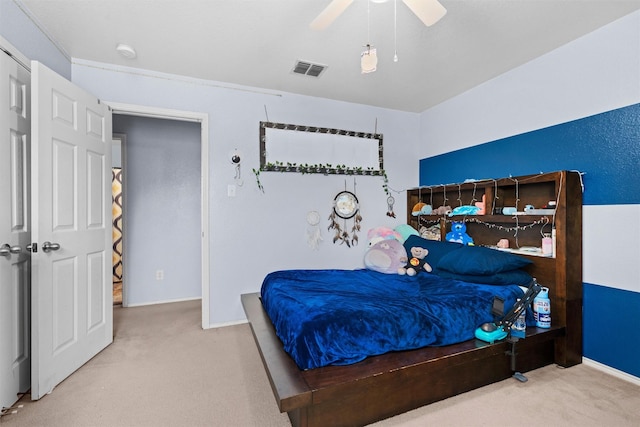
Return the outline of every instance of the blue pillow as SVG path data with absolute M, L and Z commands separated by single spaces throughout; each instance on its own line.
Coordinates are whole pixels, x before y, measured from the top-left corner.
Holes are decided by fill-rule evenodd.
M 437 269 L 445 270 L 453 273 L 471 275 L 491 275 L 502 272 L 515 270 L 533 263 L 526 258 L 502 251 L 479 246 L 463 246 L 457 250 L 447 253 L 437 262 Z
M 476 283 L 494 285 L 518 285 L 528 287 L 532 279 L 530 275 L 524 271 L 519 269 L 501 272 L 490 275 L 476 275 L 458 274 L 441 269 L 436 272 L 441 277 L 453 279 L 471 283 Z
M 404 245 L 407 254 L 411 254 L 410 248 L 415 247 L 421 247 L 427 249 L 428 253 L 426 259 L 431 266 L 435 268 L 440 260 L 446 255 L 463 247 L 461 243 L 442 241 L 429 240 L 415 235 L 411 235 L 405 240 Z

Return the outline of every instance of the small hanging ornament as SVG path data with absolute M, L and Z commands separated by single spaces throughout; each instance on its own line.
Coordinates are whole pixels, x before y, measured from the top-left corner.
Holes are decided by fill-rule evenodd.
M 320 218 L 318 211 L 309 211 L 306 218 L 308 224 L 307 231 L 307 242 L 310 248 L 314 250 L 318 250 L 319 244 L 323 239 L 322 238 L 319 226 Z
M 387 198 L 388 210 L 386 214 L 386 215 L 393 218 L 396 218 L 396 216 L 393 210 L 393 207 L 395 200 L 392 195 Z

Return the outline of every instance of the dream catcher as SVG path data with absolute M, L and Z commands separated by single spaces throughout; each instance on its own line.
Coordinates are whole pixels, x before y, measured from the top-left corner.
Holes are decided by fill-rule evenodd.
M 306 218 L 308 223 L 307 232 L 307 242 L 310 248 L 314 250 L 318 250 L 319 244 L 323 239 L 319 228 L 320 218 L 318 211 L 309 211 Z
M 389 195 L 387 199 L 388 210 L 386 214 L 388 216 L 394 218 L 396 218 L 395 211 L 394 213 L 393 208 L 395 200 L 393 196 Z
M 359 212 L 359 203 L 355 193 L 346 190 L 346 182 L 345 184 L 345 190 L 340 192 L 335 196 L 333 204 L 333 210 L 329 217 L 330 223 L 328 230 L 334 229 L 336 233 L 333 239 L 334 245 L 338 240 L 341 244 L 345 244 L 349 247 L 358 245 L 358 238 L 357 233 L 361 228 L 360 224 L 362 217 Z M 353 219 L 353 225 L 348 232 L 347 220 Z M 354 192 L 355 190 L 355 180 L 354 182 Z M 339 223 L 343 221 L 343 226 Z

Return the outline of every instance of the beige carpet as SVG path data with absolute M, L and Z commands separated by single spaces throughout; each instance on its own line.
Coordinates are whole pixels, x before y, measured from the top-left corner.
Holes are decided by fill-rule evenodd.
M 248 325 L 240 325 L 204 331 L 200 328 L 200 302 L 194 301 L 134 308 L 114 307 L 115 340 L 113 344 L 89 362 L 37 403 L 23 397 L 17 413 L 0 417 L 1 426 L 246 426 L 274 427 L 290 426 L 287 416 L 279 413 Z M 640 426 L 640 387 L 582 365 L 568 369 L 551 366 L 528 373 L 529 382 L 521 383 L 511 379 L 467 393 L 376 423 L 376 427 L 399 426 L 407 427 L 432 425 L 445 426 Z

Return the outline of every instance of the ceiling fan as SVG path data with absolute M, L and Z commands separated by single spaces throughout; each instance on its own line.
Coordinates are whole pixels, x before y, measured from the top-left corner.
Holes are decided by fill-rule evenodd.
M 447 12 L 445 8 L 440 4 L 438 0 L 402 0 L 409 9 L 427 26 L 431 26 L 440 20 Z M 310 28 L 314 30 L 322 30 L 329 26 L 334 20 L 340 16 L 354 0 L 332 0 L 329 4 L 310 24 Z M 387 0 L 371 0 L 380 3 Z

